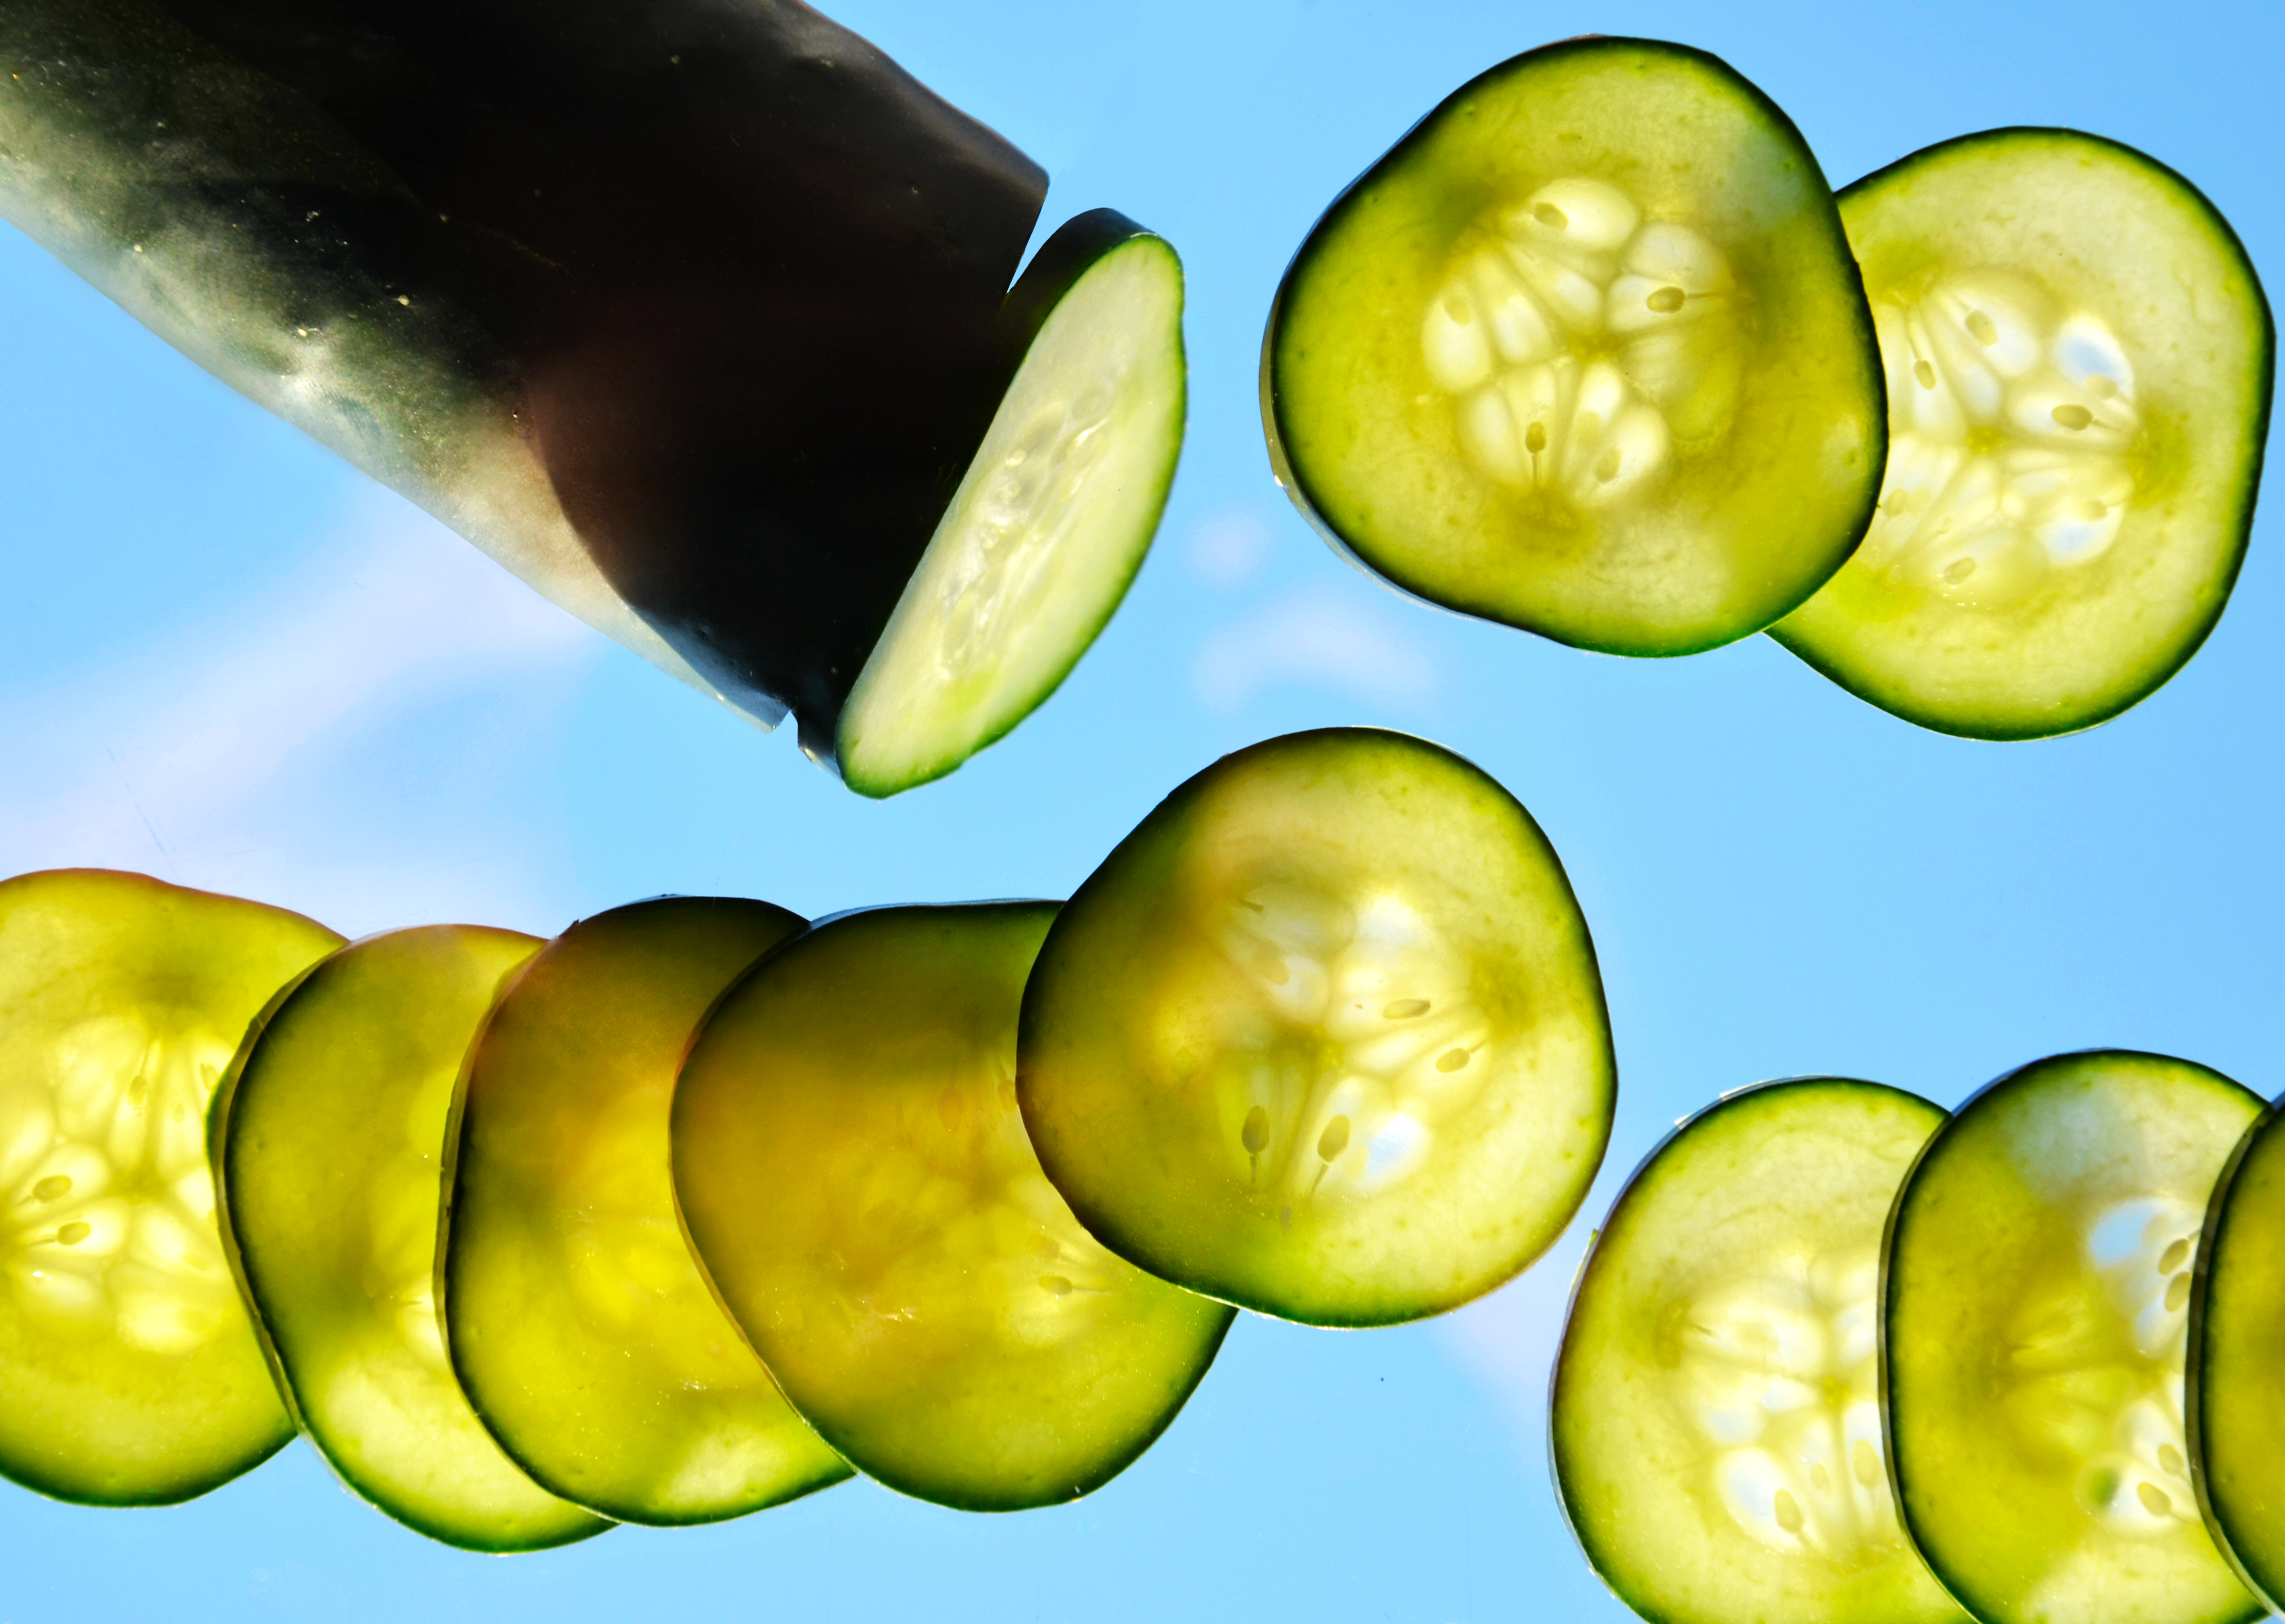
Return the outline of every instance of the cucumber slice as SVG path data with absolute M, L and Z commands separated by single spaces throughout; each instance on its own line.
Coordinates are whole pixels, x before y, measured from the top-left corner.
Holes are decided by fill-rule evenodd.
M 2134 1619 L 2197 1624 L 2251 1619 L 2263 1612 L 2217 1550 L 2201 1518 L 2186 1463 L 2184 1378 L 2190 1271 L 2210 1190 L 2261 1101 L 2231 1079 L 2195 1063 L 2147 1054 L 2106 1051 L 2053 1056 L 2002 1077 L 1971 1099 L 1928 1145 L 1896 1198 L 1885 1257 L 1885 1400 L 1897 1497 L 1907 1527 L 1940 1580 L 1983 1624 L 2058 1624 Z
M 1169 244 L 1106 208 L 1076 217 L 1046 243 L 1008 302 L 1010 319 L 1031 341 L 993 423 L 840 715 L 837 764 L 851 788 L 880 797 L 943 775 L 1005 734 L 1051 694 L 1110 619 L 1139 568 L 1162 514 L 1182 440 L 1186 395 L 1181 263 Z
M 1564 1510 L 1593 1567 L 1643 1617 L 1681 1624 L 1898 1624 L 1967 1620 L 1914 1551 L 1897 1518 L 1887 1471 L 1877 1371 L 1878 1276 L 1882 1233 L 1895 1190 L 1945 1113 L 1920 1097 L 1867 1081 L 1810 1077 L 1739 1091 L 1684 1122 L 1644 1162 L 1619 1196 L 1581 1268 L 1553 1377 L 1550 1449 Z
M 465 1054 L 502 984 L 541 944 L 520 933 L 459 925 L 397 930 L 363 939 L 325 960 L 276 1000 L 239 1053 L 217 1096 L 213 1139 L 224 1235 L 282 1388 L 302 1429 L 352 1491 L 417 1531 L 467 1549 L 506 1552 L 553 1546 L 601 1532 L 611 1525 L 541 1490 L 502 1453 L 461 1394 L 448 1361 L 434 1298 L 443 1160 L 453 1090 Z
M 0 882 L 0 1198 L 6 1200 L 5 1279 L 0 1299 L 0 1473 L 50 1496 L 93 1504 L 165 1504 L 197 1496 L 263 1462 L 293 1433 L 223 1253 L 203 1130 L 209 1100 L 247 1026 L 278 987 L 342 941 L 300 914 L 123 873 L 64 869 Z
M 2134 149 L 2070 130 L 2010 129 L 1969 136 L 1923 150 L 1848 187 L 1841 208 L 1877 312 L 1893 434 L 1880 514 L 1857 555 L 1808 604 L 1771 631 L 1779 642 L 1852 693 L 1922 726 L 1969 737 L 2016 740 L 2065 733 L 2106 721 L 2153 692 L 2188 660 L 2221 616 L 2248 540 L 2271 403 L 2275 333 L 2264 292 L 2239 240 L 2210 203 L 2180 176 Z
M 527 964 L 489 1017 L 469 1061 L 452 1151 L 444 1269 L 446 1338 L 456 1376 L 485 1426 L 532 1479 L 554 1494 L 618 1520 L 662 1525 L 711 1521 L 771 1506 L 846 1479 L 850 1471 L 796 1415 L 712 1295 L 686 1243 L 676 1214 L 669 1162 L 669 1111 L 676 1073 L 711 1001 L 762 953 L 805 925 L 798 916 L 761 901 L 666 897 L 616 909 L 573 925 Z
M 786 945 L 728 994 L 710 1018 L 683 1070 L 673 1104 L 674 1180 L 688 1232 L 726 1304 L 798 1408 L 849 1462 L 894 1489 L 964 1510 L 1005 1510 L 1067 1501 L 1102 1485 L 1140 1455 L 1172 1420 L 1210 1364 L 1232 1318 L 1229 1309 L 1156 1281 L 1104 1251 L 1078 1224 L 1039 1171 L 1015 1103 L 1016 1024 L 1025 975 L 1056 907 L 1049 902 L 880 909 L 838 917 Z
M 1260 395 L 1274 468 L 1296 506 L 1352 561 L 1426 600 L 1592 649 L 1630 655 L 1686 655 L 1757 632 L 1806 600 L 1849 554 L 1873 514 L 1885 435 L 1878 351 L 1857 272 L 1818 164 L 1786 114 L 1716 57 L 1661 42 L 1591 37 L 1543 47 L 1497 67 L 1453 93 L 1334 203 L 1301 247 L 1278 294 L 1264 342 Z
M 2279 1132 L 2280 1113 L 2273 1103 L 2242 1139 L 2210 1200 L 2189 1310 L 2187 1418 L 2191 1474 L 2209 1529 L 2246 1582 L 2273 1612 L 2285 1593 L 2285 1500 L 2277 1494 L 2280 1461 L 2285 1459 L 2285 1409 L 2278 1400 L 2278 1373 L 2285 1368 L 2285 1264 L 2277 1238 L 2285 1233 L 2285 1133 Z
M 1018 1086 L 1025 1122 L 1048 1176 L 1103 1244 L 1159 1277 L 1249 1308 L 1311 1323 L 1362 1326 L 1416 1319 L 1465 1302 L 1515 1275 L 1553 1242 L 1582 1200 L 1607 1142 L 1616 1082 L 1606 1014 L 1589 933 L 1557 858 L 1525 809 L 1480 769 L 1439 747 L 1394 733 L 1339 728 L 1275 739 L 1225 757 L 1171 794 L 1103 862 L 1056 920 L 1025 993 Z

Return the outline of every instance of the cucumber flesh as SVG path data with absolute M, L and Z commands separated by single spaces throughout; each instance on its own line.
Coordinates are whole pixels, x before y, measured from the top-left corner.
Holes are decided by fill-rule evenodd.
M 793 1411 L 712 1294 L 686 1242 L 676 1213 L 669 1164 L 669 1112 L 676 1071 L 711 1000 L 766 950 L 805 926 L 800 917 L 761 901 L 666 897 L 612 910 L 573 925 L 527 963 L 489 1017 L 469 1061 L 452 1154 L 444 1270 L 446 1336 L 455 1373 L 485 1426 L 533 1479 L 564 1498 L 622 1521 L 675 1525 L 715 1520 L 773 1505 L 845 1479 L 850 1471 Z
M 587 1537 L 612 1525 L 542 1490 L 499 1449 L 464 1397 L 450 1366 L 434 1297 L 444 1164 L 452 1097 L 465 1054 L 505 980 L 541 945 L 536 938 L 501 930 L 435 925 L 369 937 L 325 960 L 276 1000 L 222 1083 L 213 1134 L 225 1236 L 280 1382 L 302 1429 L 349 1488 L 403 1523 L 443 1542 L 483 1551 L 526 1550 Z
M 1931 1141 L 1897 1196 L 1886 1252 L 1884 1322 L 1888 1418 L 1899 1505 L 1916 1543 L 1947 1588 L 1985 1624 L 2076 1624 L 2125 1619 L 2199 1624 L 2249 1620 L 2262 1612 L 2208 1535 L 2189 1476 L 2184 1421 L 2187 1324 L 2194 1260 L 2210 1191 L 2261 1102 L 2236 1083 L 2201 1065 L 2156 1055 L 2108 1051 L 2056 1056 L 2017 1070 L 1977 1094 Z
M 2189 1319 L 2188 1448 L 2192 1474 L 2209 1526 L 2246 1583 L 2275 1612 L 2285 1591 L 2285 1503 L 2276 1493 L 2280 1460 L 2285 1460 L 2285 1406 L 2279 1402 L 2278 1372 L 2285 1368 L 2285 1255 L 2277 1238 L 2285 1233 L 2285 1133 L 2279 1132 L 2280 1113 L 2273 1104 L 2246 1133 L 2210 1201 L 2203 1243 L 2198 1251 Z
M 1265 428 L 1281 484 L 1331 541 L 1370 571 L 1427 600 L 1590 648 L 1634 655 L 1688 654 L 1759 631 L 1810 596 L 1850 553 L 1872 513 L 1885 431 L 1871 317 L 1827 187 L 1799 131 L 1766 98 L 1716 57 L 1661 42 L 1593 38 L 1547 46 L 1506 62 L 1453 93 L 1334 204 L 1296 255 L 1270 318 L 1260 374 Z
M 1928 1571 L 1898 1520 L 1887 1471 L 1876 1363 L 1881 1235 L 1895 1190 L 1945 1113 L 1917 1096 L 1868 1082 L 1816 1077 L 1740 1091 L 1688 1120 L 1647 1159 L 1621 1194 L 1582 1267 L 1555 1369 L 1551 1410 L 1551 1451 L 1564 1509 L 1591 1563 L 1620 1597 L 1645 1618 L 1682 1624 L 1964 1624 L 1967 1617 Z
M 2046 736 L 2100 723 L 2146 697 L 2187 662 L 2218 619 L 2230 592 L 2249 533 L 2269 412 L 2275 338 L 2265 295 L 2237 238 L 2188 182 L 2133 149 L 2069 130 L 2005 129 L 1959 138 L 1914 154 L 1844 191 L 1841 208 L 1873 297 L 1887 378 L 1892 440 L 1879 514 L 1861 550 L 1824 590 L 1771 634 L 1841 686 L 1909 720 L 1944 732 L 1998 739 Z
M 1153 1279 L 1107 1252 L 1081 1228 L 1040 1173 L 1014 1099 L 1016 1023 L 1025 976 L 1056 905 L 1015 903 L 871 910 L 828 921 L 766 960 L 714 1010 L 683 1069 L 673 1106 L 674 1179 L 688 1233 L 722 1298 L 796 1406 L 848 1461 L 891 1488 L 964 1510 L 1012 1510 L 1072 1500 L 1122 1471 L 1171 1421 L 1209 1365 L 1232 1318 L 1229 1309 Z
M 50 1496 L 94 1504 L 167 1504 L 200 1495 L 266 1459 L 293 1433 L 222 1250 L 204 1134 L 208 1102 L 247 1026 L 277 989 L 342 939 L 299 914 L 118 872 L 68 870 L 24 875 L 0 884 L 0 1198 L 5 1201 L 0 1308 L 0 1473 Z
M 1394 733 L 1341 728 L 1276 739 L 1227 757 L 1170 795 L 1103 862 L 1056 920 L 1025 994 L 1018 1085 L 1025 1122 L 1050 1181 L 1103 1243 L 1154 1275 L 1243 1306 L 1313 1323 L 1362 1326 L 1413 1319 L 1456 1306 L 1507 1280 L 1553 1243 L 1582 1199 L 1607 1142 L 1615 1083 L 1606 1015 L 1588 930 L 1555 854 L 1521 805 L 1479 769 L 1438 747 Z
M 1036 331 L 989 429 L 840 715 L 836 747 L 839 768 L 851 787 L 877 797 L 939 777 L 1008 732 L 1053 691 L 1115 612 L 1153 537 L 1172 482 L 1184 428 L 1186 375 L 1182 337 L 1182 273 L 1170 246 L 1111 210 L 1096 210 L 1061 227 L 1009 297 L 1010 317 Z

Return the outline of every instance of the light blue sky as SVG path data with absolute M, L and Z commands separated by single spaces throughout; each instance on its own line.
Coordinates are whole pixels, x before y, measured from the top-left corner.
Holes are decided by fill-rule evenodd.
M 541 604 L 465 545 L 185 363 L 15 233 L 0 227 L 0 874 L 77 862 L 127 867 L 301 908 L 348 932 L 457 918 L 549 933 L 576 916 L 660 890 L 758 894 L 813 914 L 865 903 L 1067 893 L 1160 795 L 1226 749 L 1300 726 L 1366 721 L 1417 730 L 1471 755 L 1533 808 L 1570 867 L 1604 959 L 1622 1072 L 1617 1137 L 1586 1218 L 1534 1273 L 1488 1302 L 1424 1328 L 1339 1336 L 1244 1318 L 1187 1414 L 1128 1474 L 1073 1508 L 994 1518 L 939 1512 L 859 1483 L 739 1524 L 671 1534 L 625 1530 L 565 1552 L 498 1561 L 435 1547 L 347 1498 L 302 1447 L 192 1507 L 145 1513 L 67 1509 L 0 1485 L 0 1624 L 66 1617 L 609 1620 L 675 1609 L 710 1618 L 1507 1620 L 1620 1618 L 1564 1532 L 1546 1484 L 1541 1395 L 1565 1288 L 1591 1219 L 1667 1125 L 1729 1087 L 1819 1070 L 1894 1082 L 1951 1104 L 1999 1070 L 2054 1049 L 2116 1044 L 2184 1054 L 2273 1094 L 2285 1087 L 2279 694 L 2285 694 L 2285 577 L 2263 524 L 2231 611 L 2195 664 L 2138 711 L 2082 738 L 1993 747 L 1921 734 L 1845 696 L 1763 639 L 1677 663 L 1593 658 L 1400 601 L 1344 567 L 1308 534 L 1268 481 L 1252 389 L 1261 321 L 1284 261 L 1331 196 L 1449 90 L 1508 54 L 1584 30 L 1675 37 L 1722 53 L 1789 110 L 1838 184 L 1940 137 L 2004 123 L 2073 124 L 2144 146 L 2208 190 L 2273 276 L 2285 263 L 2285 193 L 2273 168 L 2284 36 L 2272 8 L 1967 4 L 1855 8 L 1186 0 L 1081 9 L 1033 0 L 848 0 L 832 12 L 1042 160 L 1055 177 L 1042 231 L 1084 208 L 1111 204 L 1168 235 L 1190 274 L 1191 438 L 1160 540 L 1126 608 L 1056 700 L 954 778 L 879 805 L 858 800 L 797 757 Z

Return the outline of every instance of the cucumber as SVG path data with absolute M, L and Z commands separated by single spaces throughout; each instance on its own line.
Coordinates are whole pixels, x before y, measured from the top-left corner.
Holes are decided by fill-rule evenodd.
M 540 16 L 518 0 L 440 5 L 334 0 L 20 0 L 0 16 L 0 213 L 206 369 L 429 510 L 567 609 L 766 728 L 795 711 L 805 750 L 830 764 L 842 708 L 909 585 L 936 610 L 906 616 L 899 643 L 955 646 L 976 710 L 936 699 L 937 733 L 907 726 L 859 769 L 872 791 L 940 773 L 1012 726 L 1050 690 L 1110 614 L 1153 526 L 1182 418 L 1178 302 L 1080 285 L 1080 305 L 1121 325 L 1091 347 L 1006 321 L 1001 307 L 1046 193 L 1045 172 L 997 135 L 943 103 L 863 40 L 792 0 L 562 0 Z M 1089 379 L 1117 402 L 1086 497 L 1041 494 L 1021 517 L 991 510 L 1008 451 L 1037 430 L 1043 387 L 1090 404 Z M 1006 522 L 1026 535 L 1027 570 L 972 569 Z M 1116 512 L 1102 498 L 1114 473 L 1127 482 Z M 881 679 L 891 707 L 909 679 Z M 1135 374 L 1095 373 L 1127 354 Z
M 1599 977 L 1585 924 L 1556 855 L 1524 808 L 1479 768 L 1427 741 L 1372 729 L 1335 729 L 1278 738 L 1226 757 L 1170 795 L 1095 870 L 1054 924 L 1024 996 L 1018 1087 L 1025 1120 L 1048 1179 L 1105 1247 L 1162 1278 L 1247 1308 L 1315 1324 L 1381 1325 L 1434 1314 L 1488 1291 L 1527 1266 L 1568 1224 L 1600 1163 L 1613 1117 L 1614 1064 Z
M 1263 420 L 1276 474 L 1299 508 L 1354 562 L 1418 598 L 1584 647 L 1628 655 L 1686 655 L 1758 632 L 1806 600 L 1849 555 L 1873 514 L 1886 435 L 1877 348 L 1861 284 L 1822 171 L 1792 122 L 1765 96 L 1715 56 L 1657 41 L 1591 37 L 1548 45 L 1496 67 L 1449 96 L 1336 201 L 1302 244 L 1280 288 L 1265 337 L 1260 379 Z
M 1887 373 L 1892 439 L 1880 514 L 1858 554 L 1809 603 L 1772 630 L 1777 640 L 1852 693 L 1922 726 L 1981 739 L 2023 739 L 2066 733 L 2103 722 L 2149 695 L 2191 657 L 2222 614 L 2248 541 L 2270 409 L 2275 348 L 2271 310 L 2242 246 L 2218 211 L 2189 182 L 2143 153 L 2070 129 L 2005 129 L 1962 137 L 1919 152 L 1848 187 L 1841 208 L 1874 304 Z
M 1080 1228 L 1039 1171 L 1015 1102 L 1016 1024 L 1025 977 L 1056 905 L 1035 902 L 880 909 L 836 917 L 781 948 L 723 999 L 704 1026 L 678 1081 L 672 1116 L 673 1179 L 688 1233 L 722 1298 L 797 1408 L 851 1463 L 896 1490 L 964 1510 L 1005 1510 L 1067 1501 L 1097 1487 L 1129 1463 L 1169 1424 L 1211 1362 L 1233 1316 L 1228 1308 L 1158 1282 L 1108 1253 Z
M 1591 1564 L 1629 1607 L 1669 1624 L 1966 1624 L 1904 1533 L 1888 1484 L 1878 1382 L 1879 1268 L 1883 1229 L 1896 1189 L 1945 1113 L 1920 1097 L 1867 1081 L 1810 1077 L 1738 1091 L 1685 1121 L 1645 1160 L 1620 1195 L 1581 1268 L 1553 1375 L 1550 1447 L 1562 1506 Z
M 369 937 L 325 959 L 276 999 L 239 1053 L 216 1096 L 212 1138 L 224 1236 L 279 1381 L 300 1425 L 348 1487 L 383 1511 L 429 1536 L 471 1549 L 509 1552 L 557 1545 L 603 1531 L 612 1525 L 546 1492 L 514 1464 L 487 1433 L 453 1379 L 434 1300 L 442 1169 L 452 1096 L 464 1055 L 502 984 L 541 944 L 511 930 L 434 925 Z
M 2285 1419 L 2278 1401 L 2278 1372 L 2285 1364 L 2285 1278 L 2277 1236 L 2285 1233 L 2285 1135 L 2279 1132 L 2280 1114 L 2274 1103 L 2245 1132 L 2210 1199 L 2189 1309 L 2187 1417 L 2191 1474 L 2209 1528 L 2241 1577 L 2272 1612 L 2285 1595 L 2285 1499 L 2277 1493 L 2280 1460 L 2285 1460 Z
M 805 925 L 798 916 L 765 903 L 712 898 L 662 898 L 615 909 L 573 925 L 525 965 L 488 1018 L 468 1062 L 452 1148 L 443 1271 L 446 1339 L 454 1370 L 485 1427 L 533 1479 L 558 1495 L 620 1521 L 671 1525 L 717 1520 L 781 1502 L 845 1479 L 850 1471 L 794 1413 L 712 1294 L 688 1250 L 676 1213 L 669 1163 L 669 1110 L 676 1074 L 710 1003 L 762 953 Z
M 2231 1079 L 2193 1063 L 2146 1054 L 2101 1050 L 2037 1061 L 1988 1085 L 1931 1139 L 1896 1198 L 1884 1259 L 1885 1402 L 1897 1498 L 1909 1532 L 1945 1587 L 1985 1624 L 2062 1624 L 2130 1619 L 2203 1624 L 2254 1619 L 2265 1609 L 2240 1583 L 2206 1532 L 2190 1479 L 2184 1426 L 2184 1379 L 2191 1268 L 2210 1189 L 2261 1101 Z
M 1013 383 L 840 715 L 837 764 L 851 788 L 880 797 L 942 775 L 1011 728 L 1053 692 L 1117 608 L 1158 526 L 1182 440 L 1186 401 L 1182 266 L 1171 247 L 1124 216 L 1103 208 L 1070 221 L 1043 247 L 1007 302 L 1007 326 L 1029 340 Z
M 342 938 L 299 914 L 119 872 L 62 869 L 0 882 L 0 1198 L 6 1200 L 5 1277 L 0 1305 L 0 1473 L 44 1495 L 90 1504 L 165 1504 L 200 1495 L 268 1458 L 294 1433 L 223 1253 L 203 1131 L 208 1102 L 247 1026 L 278 987 L 341 944 Z

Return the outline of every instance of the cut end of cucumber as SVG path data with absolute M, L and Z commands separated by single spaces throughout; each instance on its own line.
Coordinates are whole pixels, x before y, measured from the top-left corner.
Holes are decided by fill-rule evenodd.
M 841 714 L 837 762 L 851 788 L 883 797 L 944 775 L 1012 728 L 1055 689 L 1111 616 L 1140 565 L 1162 514 L 1182 441 L 1185 408 L 1182 265 L 1167 243 L 1103 210 L 1059 231 L 1086 236 L 1087 262 L 1049 308 L 978 450 Z M 1052 239 L 1028 275 L 1070 276 L 1068 262 Z M 1019 282 L 1010 306 L 1036 296 Z

